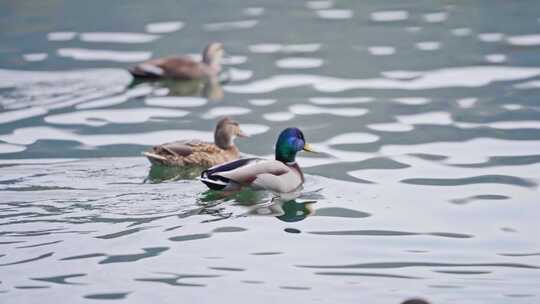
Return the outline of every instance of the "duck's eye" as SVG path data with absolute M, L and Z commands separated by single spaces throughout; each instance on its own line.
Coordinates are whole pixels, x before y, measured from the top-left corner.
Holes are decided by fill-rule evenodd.
M 303 150 L 305 143 L 306 142 L 302 139 L 298 139 L 300 140 L 296 140 L 296 150 L 299 151 Z
M 305 142 L 305 139 L 303 134 L 300 130 L 299 134 L 299 138 L 304 142 Z

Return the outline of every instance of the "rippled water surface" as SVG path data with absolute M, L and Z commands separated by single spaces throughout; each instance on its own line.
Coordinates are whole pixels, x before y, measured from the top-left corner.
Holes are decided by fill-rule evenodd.
M 540 1 L 418 1 L 413 3 L 398 1 L 190 1 L 154 3 L 140 1 L 88 2 L 78 1 L 10 1 L 0 4 L 0 192 L 0 303 L 95 303 L 107 300 L 114 303 L 242 302 L 357 303 L 397 303 L 418 295 L 437 303 L 536 303 L 540 297 L 539 185 L 540 174 Z M 281 128 L 299 126 L 321 154 L 298 157 L 307 177 L 303 193 L 295 200 L 278 200 L 268 193 L 246 191 L 229 197 L 207 191 L 200 182 L 180 178 L 194 173 L 152 168 L 140 153 L 155 144 L 188 137 L 210 140 L 217 117 L 232 115 L 252 137 L 236 141 L 245 154 L 272 157 L 274 141 Z M 200 51 L 210 41 L 222 41 L 228 54 L 224 62 L 230 82 L 224 83 L 133 82 L 126 68 L 148 58 L 184 53 L 200 59 Z

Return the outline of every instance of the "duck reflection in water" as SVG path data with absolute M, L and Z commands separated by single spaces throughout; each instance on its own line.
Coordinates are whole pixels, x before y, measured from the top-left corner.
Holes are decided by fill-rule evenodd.
M 314 214 L 315 210 L 312 205 L 317 202 L 312 200 L 308 201 L 297 201 L 296 199 L 290 200 L 284 200 L 280 198 L 274 198 L 267 204 L 265 204 L 254 206 L 247 212 L 243 215 L 252 216 L 273 216 L 284 222 L 296 222 L 301 221 L 313 214 Z
M 219 100 L 223 98 L 223 92 L 221 85 L 229 80 L 229 74 L 222 70 L 221 63 L 224 53 L 223 44 L 215 42 L 210 44 L 203 50 L 202 57 L 202 61 L 195 61 L 190 56 L 181 55 L 148 60 L 129 69 L 129 72 L 134 76 L 134 80 L 130 86 L 131 87 L 137 86 L 140 82 L 154 81 L 157 86 L 168 89 L 168 94 L 174 96 L 202 96 L 212 100 Z
M 323 197 L 318 193 L 321 189 L 310 192 L 303 192 L 298 191 L 280 196 L 273 196 L 273 194 L 267 191 L 261 190 L 256 191 L 250 188 L 246 188 L 240 191 L 228 192 L 209 190 L 203 193 L 198 203 L 206 208 L 204 213 L 214 215 L 223 218 L 232 216 L 231 210 L 234 208 L 223 208 L 221 204 L 226 203 L 230 206 L 240 207 L 242 209 L 237 212 L 237 217 L 252 216 L 272 216 L 284 222 L 295 222 L 300 221 L 315 213 L 313 205 L 318 201 L 314 199 Z

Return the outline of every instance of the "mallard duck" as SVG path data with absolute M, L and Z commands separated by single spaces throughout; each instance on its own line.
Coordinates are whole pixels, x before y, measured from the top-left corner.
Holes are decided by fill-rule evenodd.
M 224 117 L 217 124 L 214 133 L 214 143 L 205 142 L 196 139 L 171 142 L 155 146 L 149 151 L 143 153 L 153 165 L 180 166 L 200 166 L 206 168 L 240 158 L 240 154 L 239 150 L 234 144 L 235 137 L 249 137 L 240 128 L 237 122 L 228 117 Z
M 269 160 L 258 158 L 250 158 L 233 161 L 209 168 L 201 173 L 200 180 L 213 190 L 218 190 L 233 191 L 238 190 L 245 186 L 248 186 L 256 190 L 267 190 L 281 194 L 290 193 L 301 188 L 304 181 L 304 177 L 302 172 L 295 160 L 297 152 L 304 150 L 305 151 L 314 152 L 313 148 L 305 142 L 304 134 L 297 128 L 287 128 L 280 133 L 275 148 L 275 160 Z
M 187 80 L 194 80 L 217 77 L 222 68 L 220 63 L 224 53 L 223 44 L 215 42 L 210 44 L 203 50 L 202 57 L 202 62 L 198 62 L 187 56 L 176 56 L 149 60 L 139 64 L 129 70 L 134 77 L 142 78 L 159 79 L 169 78 Z

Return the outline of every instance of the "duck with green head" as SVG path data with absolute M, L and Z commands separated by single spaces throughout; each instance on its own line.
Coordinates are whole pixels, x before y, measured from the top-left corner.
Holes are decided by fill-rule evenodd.
M 275 149 L 275 160 L 269 160 L 258 158 L 254 158 L 242 159 L 222 164 L 208 169 L 202 172 L 200 180 L 213 190 L 235 191 L 245 187 L 250 187 L 256 190 L 268 190 L 277 193 L 290 193 L 300 189 L 304 181 L 304 177 L 302 172 L 295 160 L 296 154 L 300 151 L 305 151 L 314 152 L 311 146 L 306 143 L 303 133 L 297 128 L 287 128 L 281 132 L 278 138 Z

